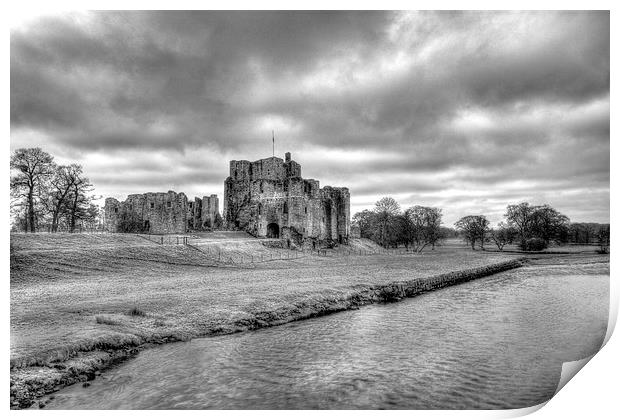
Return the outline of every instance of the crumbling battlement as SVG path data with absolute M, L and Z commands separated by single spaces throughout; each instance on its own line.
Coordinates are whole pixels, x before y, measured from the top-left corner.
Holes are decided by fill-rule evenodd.
M 224 212 L 227 228 L 244 230 L 257 237 L 282 238 L 297 246 L 304 244 L 314 247 L 336 242 L 347 243 L 350 233 L 350 196 L 348 188 L 325 187 L 321 189 L 317 180 L 301 178 L 301 165 L 291 159 L 291 155 L 287 152 L 284 159 L 273 157 L 252 162 L 245 160 L 234 160 L 230 162 L 230 174 L 225 183 Z

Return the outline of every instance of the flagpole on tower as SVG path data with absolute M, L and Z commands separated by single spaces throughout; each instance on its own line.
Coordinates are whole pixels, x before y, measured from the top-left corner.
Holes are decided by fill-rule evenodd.
M 275 157 L 275 139 L 274 132 L 272 129 L 272 156 Z

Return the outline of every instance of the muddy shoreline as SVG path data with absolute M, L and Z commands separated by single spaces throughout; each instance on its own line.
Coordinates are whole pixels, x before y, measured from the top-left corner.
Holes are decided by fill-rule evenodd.
M 33 366 L 11 366 L 10 385 L 10 409 L 22 409 L 37 406 L 42 409 L 48 400 L 53 398 L 53 393 L 66 386 L 81 382 L 85 384 L 94 379 L 104 370 L 116 365 L 137 354 L 142 350 L 156 345 L 202 337 L 229 334 L 284 324 L 290 322 L 322 316 L 341 311 L 355 309 L 367 304 L 393 302 L 437 289 L 477 279 L 523 266 L 527 258 L 520 257 L 512 260 L 465 270 L 455 271 L 433 276 L 391 283 L 384 285 L 359 285 L 351 287 L 344 298 L 305 301 L 292 308 L 283 308 L 265 312 L 258 312 L 230 324 L 224 324 L 190 337 L 172 333 L 164 336 L 160 335 L 146 338 L 137 337 L 133 341 L 117 345 L 105 343 L 83 352 L 76 352 L 66 361 Z

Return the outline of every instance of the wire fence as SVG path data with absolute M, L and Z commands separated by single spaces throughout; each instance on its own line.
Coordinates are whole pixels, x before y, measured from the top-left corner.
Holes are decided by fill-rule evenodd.
M 418 251 L 412 247 L 386 248 L 377 247 L 371 248 L 363 248 L 347 246 L 342 246 L 331 248 L 309 249 L 292 249 L 273 247 L 261 243 L 260 247 L 247 246 L 242 251 L 229 249 L 236 246 L 232 241 L 225 244 L 206 241 L 202 238 L 189 235 L 159 234 L 151 234 L 145 233 L 136 235 L 155 244 L 162 246 L 175 246 L 186 247 L 196 252 L 204 254 L 206 258 L 219 263 L 236 265 L 243 264 L 258 264 L 272 261 L 297 260 L 310 257 L 331 258 L 342 258 L 360 256 L 385 255 L 419 255 Z M 456 243 L 446 243 L 437 247 L 446 249 L 457 248 L 468 248 L 464 245 Z M 590 243 L 591 244 L 566 244 L 569 248 L 580 246 L 592 249 L 598 245 Z M 505 253 L 514 251 L 506 249 Z M 432 250 L 425 247 L 425 251 Z M 244 248 L 243 244 L 238 248 Z
M 203 254 L 208 258 L 221 263 L 236 264 L 254 264 L 273 261 L 288 260 L 297 260 L 309 257 L 338 258 L 354 256 L 387 255 L 396 255 L 415 254 L 416 252 L 412 249 L 401 248 L 395 249 L 374 248 L 370 249 L 357 249 L 349 247 L 342 247 L 311 249 L 290 249 L 265 246 L 261 245 L 264 249 L 241 251 L 233 251 L 220 245 L 202 241 L 201 239 L 188 235 L 136 234 L 137 236 L 156 244 L 163 246 L 184 246 Z

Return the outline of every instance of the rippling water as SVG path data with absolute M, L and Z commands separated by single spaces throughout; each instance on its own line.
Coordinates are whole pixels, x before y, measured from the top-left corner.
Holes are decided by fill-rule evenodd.
M 376 409 L 462 409 L 517 408 L 535 405 L 550 398 L 557 387 L 563 362 L 584 358 L 598 350 L 606 333 L 609 299 L 609 275 L 589 274 L 585 271 L 535 266 L 527 267 L 426 294 L 394 304 L 366 306 L 361 309 L 251 332 L 166 345 L 146 351 L 115 369 L 106 372 L 88 388 L 75 385 L 61 390 L 47 408 L 72 409 Z

